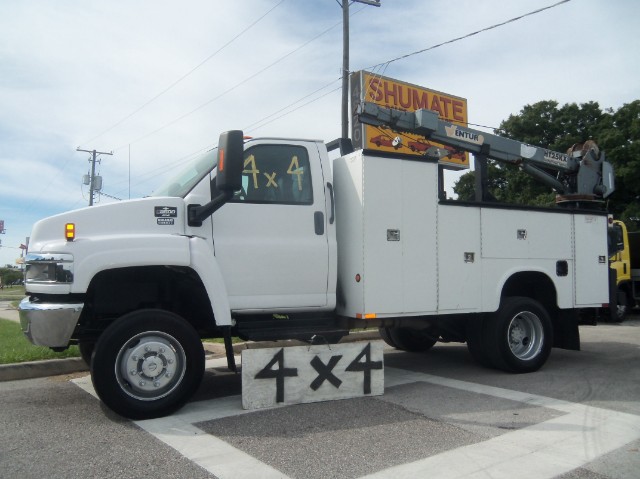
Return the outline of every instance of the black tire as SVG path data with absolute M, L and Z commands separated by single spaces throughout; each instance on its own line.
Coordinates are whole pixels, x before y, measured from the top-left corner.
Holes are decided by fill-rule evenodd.
M 80 354 L 82 358 L 88 366 L 91 366 L 92 355 L 95 347 L 95 341 L 80 341 L 78 344 Z
M 390 346 L 394 348 L 398 348 L 395 342 L 391 339 L 389 332 L 390 328 L 388 327 L 379 327 L 379 333 L 384 342 Z
M 197 333 L 190 324 L 177 315 L 163 310 L 148 309 L 128 313 L 117 320 L 104 331 L 95 346 L 91 368 L 92 381 L 96 392 L 102 401 L 115 412 L 130 419 L 148 419 L 168 415 L 183 406 L 199 386 L 204 372 L 204 351 L 202 343 Z
M 420 330 L 398 327 L 393 328 L 388 328 L 388 333 L 391 340 L 397 349 L 409 352 L 426 352 L 434 346 L 438 339 L 435 335 L 429 335 L 429 331 L 425 330 Z
M 484 335 L 484 316 L 474 316 L 467 321 L 466 331 L 467 341 L 467 347 L 474 360 L 480 365 L 488 368 L 494 366 L 488 355 L 486 341 Z
M 485 350 L 493 366 L 510 372 L 521 373 L 527 373 L 535 371 L 544 365 L 549 356 L 553 342 L 553 330 L 551 321 L 547 312 L 539 302 L 527 297 L 508 297 L 503 299 L 501 306 L 496 313 L 487 316 L 483 330 L 486 346 Z

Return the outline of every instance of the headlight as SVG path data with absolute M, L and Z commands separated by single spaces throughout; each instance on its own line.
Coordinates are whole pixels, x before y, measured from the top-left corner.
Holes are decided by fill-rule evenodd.
M 31 253 L 26 256 L 25 263 L 26 267 L 25 272 L 25 283 L 73 283 L 73 256 L 70 254 L 57 254 L 53 253 L 43 254 L 37 254 Z

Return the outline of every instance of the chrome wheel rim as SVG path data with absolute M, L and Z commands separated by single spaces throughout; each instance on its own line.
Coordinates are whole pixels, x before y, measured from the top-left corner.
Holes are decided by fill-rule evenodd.
M 535 358 L 541 351 L 544 339 L 544 332 L 541 320 L 536 314 L 528 311 L 517 313 L 511 320 L 507 332 L 507 338 L 510 350 L 516 358 L 526 361 Z
M 186 355 L 180 343 L 172 336 L 163 332 L 154 331 L 141 333 L 133 337 L 125 343 L 118 353 L 115 364 L 115 372 L 118 383 L 124 392 L 135 399 L 145 401 L 158 400 L 168 395 L 178 387 L 184 377 L 186 368 Z

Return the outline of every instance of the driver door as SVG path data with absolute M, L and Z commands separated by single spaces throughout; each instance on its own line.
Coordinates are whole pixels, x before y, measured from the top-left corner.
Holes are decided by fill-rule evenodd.
M 320 162 L 315 144 L 291 141 L 285 144 L 273 142 L 246 146 L 244 155 L 243 190 L 213 215 L 213 237 L 215 253 L 224 277 L 232 310 L 293 309 L 322 307 L 327 305 L 327 292 L 329 253 L 326 229 L 325 198 Z

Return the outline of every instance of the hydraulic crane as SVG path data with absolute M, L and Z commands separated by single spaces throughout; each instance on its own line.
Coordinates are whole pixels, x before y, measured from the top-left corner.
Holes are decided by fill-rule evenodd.
M 476 201 L 487 201 L 490 197 L 486 185 L 486 160 L 490 159 L 519 166 L 522 170 L 552 188 L 558 193 L 556 201 L 559 205 L 574 207 L 599 207 L 608 196 L 612 194 L 615 188 L 615 176 L 613 166 L 606 160 L 604 152 L 600 152 L 595 142 L 590 140 L 582 144 L 575 145 L 565 154 L 441 120 L 437 112 L 423 109 L 414 112 L 392 109 L 369 102 L 361 102 L 356 109 L 360 122 L 376 126 L 387 126 L 395 131 L 417 134 L 458 151 L 466 151 L 474 154 L 476 169 Z M 456 152 L 431 146 L 425 153 L 427 157 L 439 159 Z

